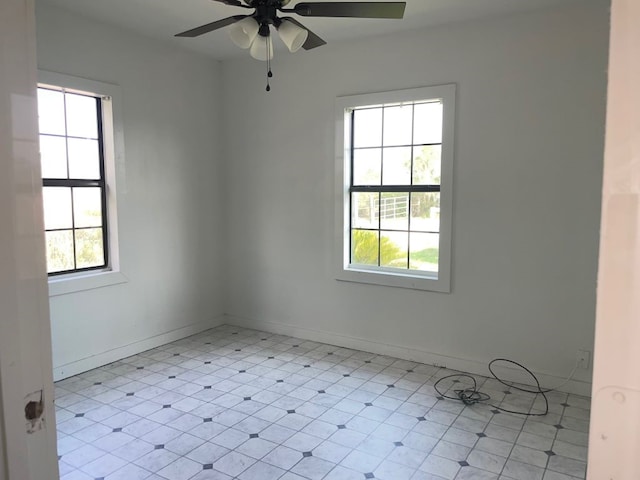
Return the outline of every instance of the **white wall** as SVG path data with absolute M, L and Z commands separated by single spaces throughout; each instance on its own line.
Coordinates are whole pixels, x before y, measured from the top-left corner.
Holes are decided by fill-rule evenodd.
M 57 477 L 56 438 L 51 369 L 51 334 L 49 326 L 42 209 L 42 193 L 38 155 L 36 99 L 36 67 L 35 24 L 32 0 L 3 0 L 0 4 L 0 257 L 0 480 L 49 480 Z M 28 433 L 25 417 L 25 404 L 34 397 L 37 402 L 41 399 L 41 391 L 44 404 L 43 422 L 32 433 Z
M 563 377 L 573 369 L 577 349 L 592 350 L 605 107 L 608 12 L 605 2 L 592 2 L 564 9 L 456 25 L 352 43 L 331 44 L 311 52 L 277 53 L 271 94 L 264 91 L 264 65 L 249 59 L 224 62 L 225 161 L 228 271 L 226 311 L 231 321 L 326 341 L 444 363 L 453 367 L 482 371 L 486 361 L 501 355 L 523 362 L 537 372 Z M 452 289 L 451 295 L 339 282 L 332 275 L 334 191 L 334 100 L 336 96 L 440 84 L 457 83 L 458 89 L 454 193 Z M 590 370 L 578 371 L 577 379 L 589 382 Z M 586 394 L 589 384 L 581 384 L 576 389 Z
M 613 0 L 612 5 L 611 49 L 609 67 L 609 91 L 607 113 L 607 129 L 602 208 L 602 222 L 596 332 L 596 343 L 588 475 L 589 480 L 609 479 L 622 480 L 640 478 L 640 465 L 636 459 L 640 448 L 640 352 L 638 345 L 640 334 L 640 298 L 638 294 L 640 281 L 640 94 L 637 87 L 640 83 L 640 65 L 637 48 L 640 43 L 640 4 L 635 0 Z
M 117 185 L 120 261 L 127 283 L 51 298 L 51 321 L 53 333 L 53 355 L 56 378 L 72 374 L 211 326 L 222 315 L 220 260 L 222 253 L 219 156 L 220 67 L 209 58 L 185 52 L 40 4 L 37 8 L 38 67 L 42 69 L 120 85 L 123 96 L 125 182 Z

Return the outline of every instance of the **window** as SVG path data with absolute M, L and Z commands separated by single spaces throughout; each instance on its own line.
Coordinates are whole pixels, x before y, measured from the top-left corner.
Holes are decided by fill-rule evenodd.
M 340 198 L 337 210 L 337 226 L 339 250 L 338 279 L 437 291 L 449 291 L 451 227 L 451 193 L 453 153 L 453 126 L 455 86 L 446 85 L 402 91 L 339 98 L 337 102 L 338 125 L 337 162 Z
M 108 264 L 108 248 L 106 194 L 102 122 L 102 98 L 83 92 L 69 92 L 62 88 L 38 87 L 38 100 L 41 160 L 43 182 L 43 197 L 47 260 L 47 269 L 50 275 L 105 268 Z
M 115 85 L 49 72 L 40 71 L 39 75 L 38 102 L 44 217 L 50 297 L 126 282 L 120 270 L 119 259 L 116 183 L 124 183 L 124 141 L 122 131 L 120 89 Z

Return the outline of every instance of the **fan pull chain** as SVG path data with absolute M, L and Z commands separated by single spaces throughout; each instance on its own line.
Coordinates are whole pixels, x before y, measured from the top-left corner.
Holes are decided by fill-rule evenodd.
M 273 74 L 271 70 L 271 45 L 269 41 L 266 42 L 267 58 L 267 82 L 266 91 L 270 93 L 271 89 L 269 79 L 273 77 Z

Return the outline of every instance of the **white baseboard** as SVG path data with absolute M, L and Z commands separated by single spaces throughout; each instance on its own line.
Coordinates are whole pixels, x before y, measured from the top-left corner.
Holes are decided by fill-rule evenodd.
M 292 325 L 279 322 L 257 321 L 235 316 L 223 315 L 222 323 L 260 330 L 276 334 L 292 336 L 304 339 L 398 358 L 450 369 L 477 375 L 490 376 L 487 365 L 488 361 L 479 361 L 443 355 L 413 348 L 381 343 L 365 339 Z M 563 392 L 584 396 L 591 396 L 591 382 L 572 380 L 559 389 Z M 565 378 L 546 373 L 534 371 L 544 389 L 562 384 Z M 499 370 L 506 373 L 510 380 L 525 384 L 531 384 L 531 379 L 525 372 L 514 368 L 504 367 Z
M 218 326 L 224 323 L 226 319 L 223 315 L 210 320 L 201 322 L 158 335 L 152 337 L 103 352 L 60 366 L 54 367 L 53 372 L 54 381 L 58 381 L 108 364 L 162 345 L 194 335 Z

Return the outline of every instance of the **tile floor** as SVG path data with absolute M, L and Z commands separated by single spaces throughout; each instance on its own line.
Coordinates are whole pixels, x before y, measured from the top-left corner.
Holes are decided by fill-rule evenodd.
M 56 383 L 59 461 L 61 480 L 366 480 L 466 480 L 573 480 L 585 477 L 590 399 L 556 392 L 550 393 L 550 413 L 544 417 L 523 417 L 502 413 L 486 405 L 465 406 L 457 402 L 439 398 L 432 385 L 449 370 L 393 358 L 226 325 L 158 348 Z M 495 405 L 526 410 L 539 408 L 540 401 L 512 391 L 492 379 L 480 379 L 481 389 L 492 396 Z

